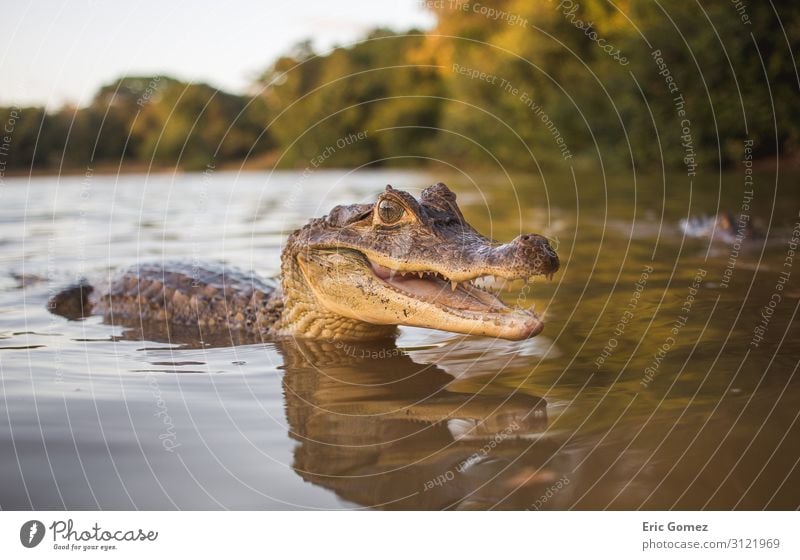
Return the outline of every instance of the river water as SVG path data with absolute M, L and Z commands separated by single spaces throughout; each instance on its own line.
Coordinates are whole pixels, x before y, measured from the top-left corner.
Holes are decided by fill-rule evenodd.
M 790 244 L 800 208 L 796 175 L 756 175 L 753 201 L 747 201 L 740 172 L 688 184 L 687 177 L 605 177 L 580 173 L 548 178 L 401 171 L 223 172 L 4 178 L 0 200 L 0 509 L 327 509 L 331 508 L 476 509 L 797 508 L 800 504 L 800 375 L 800 330 L 795 316 L 800 300 L 800 262 L 792 259 Z M 250 345 L 206 345 L 176 340 L 142 340 L 140 331 L 103 324 L 99 317 L 74 322 L 47 313 L 47 296 L 80 277 L 100 277 L 138 261 L 176 258 L 223 261 L 270 277 L 278 273 L 281 245 L 287 233 L 337 204 L 373 200 L 386 183 L 415 192 L 440 179 L 456 190 L 467 219 L 482 232 L 504 242 L 523 232 L 544 233 L 557 245 L 563 266 L 552 281 L 535 282 L 532 292 L 506 292 L 508 302 L 535 303 L 547 326 L 541 336 L 521 343 L 403 327 L 396 342 L 367 346 L 285 341 Z M 739 245 L 684 236 L 679 220 L 727 208 L 738 215 L 745 201 L 758 232 Z

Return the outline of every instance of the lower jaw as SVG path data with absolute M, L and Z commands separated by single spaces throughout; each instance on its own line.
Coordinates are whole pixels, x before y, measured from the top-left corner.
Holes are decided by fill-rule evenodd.
M 419 304 L 435 307 L 438 311 L 421 311 L 410 316 L 406 325 L 435 329 L 462 334 L 486 336 L 511 340 L 520 340 L 538 335 L 543 329 L 543 322 L 530 312 L 517 312 L 509 308 L 493 295 L 487 292 L 479 294 L 465 292 L 461 288 L 451 292 L 449 287 L 437 290 L 438 297 L 427 298 L 420 294 L 411 293 L 382 279 L 383 286 L 388 286 L 392 291 Z M 441 319 L 434 317 L 435 313 L 442 313 Z M 423 320 L 419 315 L 428 315 L 428 320 Z M 448 301 L 459 305 L 448 305 Z
M 533 315 L 511 312 L 507 314 L 487 313 L 483 316 L 476 312 L 465 314 L 456 310 L 449 311 L 442 310 L 440 316 L 430 313 L 422 313 L 409 316 L 406 322 L 401 323 L 410 326 L 429 328 L 462 334 L 514 340 L 522 340 L 538 335 L 544 328 L 543 322 Z

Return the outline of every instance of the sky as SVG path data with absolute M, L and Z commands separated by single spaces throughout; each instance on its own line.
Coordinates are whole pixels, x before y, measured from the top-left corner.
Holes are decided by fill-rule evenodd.
M 243 92 L 258 74 L 299 41 L 311 38 L 317 51 L 356 41 L 372 27 L 385 26 L 400 30 L 416 27 L 426 30 L 434 24 L 433 16 L 422 8 L 422 0 L 216 0 L 0 0 L 2 15 L 0 38 L 0 105 L 43 105 L 52 109 L 67 103 L 80 106 L 88 104 L 97 89 L 121 76 L 165 74 L 187 81 L 202 81 L 231 92 Z

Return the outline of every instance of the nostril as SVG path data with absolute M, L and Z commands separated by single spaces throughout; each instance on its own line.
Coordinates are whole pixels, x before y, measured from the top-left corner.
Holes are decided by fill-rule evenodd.
M 518 239 L 523 242 L 532 243 L 538 245 L 547 244 L 547 240 L 543 236 L 536 234 L 521 234 Z

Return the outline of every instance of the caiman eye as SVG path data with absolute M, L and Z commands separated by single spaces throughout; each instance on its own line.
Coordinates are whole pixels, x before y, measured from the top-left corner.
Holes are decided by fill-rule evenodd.
M 391 224 L 396 222 L 404 215 L 405 211 L 404 207 L 396 202 L 386 199 L 384 199 L 379 203 L 378 212 L 381 221 L 387 224 Z

